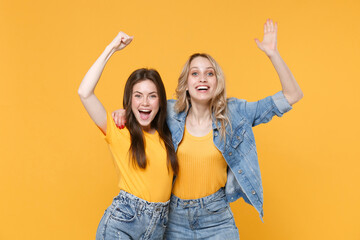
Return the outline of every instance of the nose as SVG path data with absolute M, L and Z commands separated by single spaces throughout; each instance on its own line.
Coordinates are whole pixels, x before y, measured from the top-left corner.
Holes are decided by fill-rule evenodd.
M 149 105 L 149 98 L 148 97 L 144 97 L 142 103 L 142 105 L 146 106 Z
M 207 82 L 207 76 L 205 75 L 201 75 L 200 80 L 200 82 Z

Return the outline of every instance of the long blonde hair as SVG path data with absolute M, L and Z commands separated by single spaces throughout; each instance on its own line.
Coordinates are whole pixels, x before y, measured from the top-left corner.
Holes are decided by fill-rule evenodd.
M 191 103 L 190 96 L 187 90 L 187 82 L 191 63 L 194 59 L 198 57 L 202 57 L 208 59 L 212 65 L 215 70 L 217 81 L 217 86 L 215 90 L 214 96 L 211 100 L 209 107 L 212 114 L 212 120 L 215 121 L 217 127 L 220 128 L 220 133 L 221 137 L 225 140 L 226 136 L 226 125 L 230 124 L 227 113 L 227 104 L 225 84 L 225 77 L 222 70 L 220 66 L 209 54 L 203 53 L 196 53 L 191 55 L 185 64 L 179 77 L 175 95 L 177 99 L 175 106 L 175 111 L 177 112 L 188 111 Z

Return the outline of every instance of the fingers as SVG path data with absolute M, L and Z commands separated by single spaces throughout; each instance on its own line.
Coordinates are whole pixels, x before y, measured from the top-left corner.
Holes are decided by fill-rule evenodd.
M 124 128 L 126 123 L 125 110 L 123 109 L 119 112 L 118 116 L 119 114 L 120 126 L 122 126 L 122 128 Z
M 274 23 L 276 24 L 274 24 L 272 19 L 267 19 L 264 25 L 264 34 L 272 32 L 276 32 L 277 30 L 277 22 Z
M 124 48 L 129 44 L 130 44 L 133 39 L 133 36 L 129 36 L 125 33 L 123 32 L 119 32 L 115 38 L 112 42 L 112 46 L 116 49 L 114 50 L 120 50 Z
M 270 18 L 269 23 L 269 28 L 272 33 L 274 29 L 274 25 L 272 20 Z
M 265 35 L 268 31 L 267 24 L 267 21 L 264 25 L 264 33 Z
M 128 38 L 123 39 L 123 42 L 127 45 L 133 40 L 133 36 L 128 37 L 130 36 L 126 37 Z
M 118 125 L 120 129 L 123 129 L 125 126 L 126 120 L 125 122 L 124 116 L 119 116 L 118 119 Z
M 119 129 L 123 129 L 124 128 L 126 123 L 125 112 L 124 110 L 117 110 L 112 113 L 112 117 L 116 125 Z
M 133 36 L 129 36 L 125 34 L 125 36 L 124 34 L 121 38 L 121 42 L 125 44 L 126 45 L 131 44 L 129 43 L 133 40 Z
M 116 126 L 119 128 L 122 126 L 119 124 L 119 118 L 117 113 L 116 112 L 112 112 L 112 114 L 111 114 Z

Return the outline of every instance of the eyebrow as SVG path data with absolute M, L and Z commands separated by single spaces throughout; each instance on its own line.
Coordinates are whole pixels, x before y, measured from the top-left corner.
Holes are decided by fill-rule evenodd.
M 214 67 L 208 67 L 205 69 L 211 69 L 215 70 Z M 198 70 L 198 67 L 191 67 L 190 70 L 194 68 L 197 68 Z
M 144 93 L 138 91 L 134 91 L 133 94 L 137 93 L 142 94 Z M 154 91 L 147 94 L 155 94 L 153 93 L 157 94 L 157 91 Z

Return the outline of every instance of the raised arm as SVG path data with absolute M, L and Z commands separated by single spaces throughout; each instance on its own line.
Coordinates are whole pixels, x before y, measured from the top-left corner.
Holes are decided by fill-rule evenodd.
M 129 37 L 126 33 L 120 32 L 114 39 L 105 49 L 104 51 L 92 66 L 86 74 L 81 83 L 78 90 L 78 93 L 82 102 L 84 106 L 91 118 L 100 129 L 105 133 L 106 133 L 107 118 L 105 109 L 94 93 L 95 88 L 98 82 L 107 62 L 114 53 L 124 48 L 132 41 L 133 37 Z
M 277 48 L 277 31 L 278 27 L 277 23 L 274 24 L 272 20 L 268 19 L 264 25 L 264 35 L 262 43 L 257 38 L 255 41 L 257 45 L 270 59 L 279 76 L 282 87 L 282 91 L 288 101 L 290 105 L 292 105 L 297 102 L 303 97 L 303 93 L 290 70 L 280 55 Z

